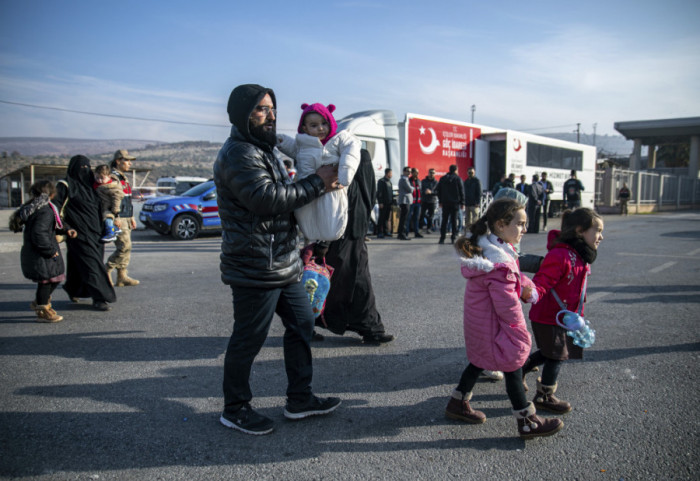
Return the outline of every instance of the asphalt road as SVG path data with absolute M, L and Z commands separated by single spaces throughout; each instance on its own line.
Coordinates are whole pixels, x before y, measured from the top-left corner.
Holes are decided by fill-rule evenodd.
M 566 363 L 562 369 L 558 395 L 573 404 L 562 431 L 554 437 L 525 441 L 519 439 L 503 383 L 479 382 L 472 403 L 489 417 L 485 425 L 466 425 L 444 418 L 444 407 L 466 363 L 462 331 L 463 280 L 451 245 L 438 245 L 436 235 L 409 242 L 374 240 L 368 245 L 378 305 L 389 332 L 398 336 L 395 342 L 381 347 L 364 346 L 356 336 L 330 336 L 314 346 L 314 392 L 342 397 L 343 405 L 332 415 L 295 422 L 283 419 L 285 382 L 281 323 L 276 321 L 252 371 L 253 405 L 276 422 L 273 434 L 254 438 L 219 425 L 223 357 L 232 325 L 231 291 L 220 282 L 218 263 L 220 237 L 210 236 L 179 243 L 149 231 L 135 233 L 131 275 L 141 280 L 139 287 L 117 288 L 118 301 L 107 314 L 91 310 L 87 301 L 73 306 L 61 289 L 54 293 L 54 308 L 66 318 L 59 324 L 38 324 L 28 307 L 36 286 L 21 276 L 16 236 L 0 231 L 0 478 L 31 480 L 207 480 L 216 479 L 271 480 L 459 479 L 468 480 L 620 480 L 697 479 L 700 425 L 698 394 L 700 271 L 700 212 L 606 218 L 605 236 L 589 282 L 587 316 L 597 331 L 597 341 L 582 361 Z M 522 245 L 525 252 L 545 254 L 545 234 L 527 235 Z

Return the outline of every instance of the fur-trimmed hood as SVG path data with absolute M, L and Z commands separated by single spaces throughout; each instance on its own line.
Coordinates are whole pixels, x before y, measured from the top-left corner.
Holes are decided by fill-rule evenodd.
M 517 254 L 514 248 L 509 244 L 503 241 L 493 234 L 488 234 L 480 237 L 477 243 L 483 250 L 483 256 L 477 256 L 470 258 L 460 257 L 462 268 L 462 273 L 465 278 L 470 278 L 480 276 L 488 273 L 500 266 L 504 266 L 517 269 Z

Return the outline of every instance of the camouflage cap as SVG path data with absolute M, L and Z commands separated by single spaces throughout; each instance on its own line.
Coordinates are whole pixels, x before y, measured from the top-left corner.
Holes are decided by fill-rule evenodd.
M 120 149 L 115 152 L 114 157 L 114 161 L 122 159 L 129 160 L 135 160 L 134 156 L 129 155 L 128 151 L 124 149 Z

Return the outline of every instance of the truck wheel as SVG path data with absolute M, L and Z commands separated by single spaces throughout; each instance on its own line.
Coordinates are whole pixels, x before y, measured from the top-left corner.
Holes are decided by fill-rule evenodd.
M 171 234 L 174 239 L 179 240 L 191 240 L 197 237 L 200 229 L 198 220 L 193 216 L 189 214 L 183 214 L 175 219 L 171 227 Z

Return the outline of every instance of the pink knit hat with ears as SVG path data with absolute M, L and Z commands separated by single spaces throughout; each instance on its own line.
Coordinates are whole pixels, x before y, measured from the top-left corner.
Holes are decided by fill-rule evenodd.
M 334 104 L 329 104 L 327 107 L 320 103 L 308 104 L 305 103 L 300 106 L 303 111 L 298 128 L 298 133 L 304 133 L 303 127 L 305 116 L 310 113 L 316 113 L 322 116 L 329 124 L 330 130 L 328 136 L 320 142 L 324 145 L 335 135 L 337 130 L 337 124 L 332 114 L 336 108 Z

